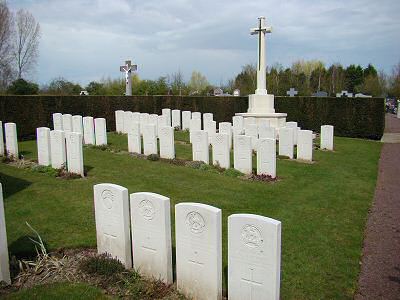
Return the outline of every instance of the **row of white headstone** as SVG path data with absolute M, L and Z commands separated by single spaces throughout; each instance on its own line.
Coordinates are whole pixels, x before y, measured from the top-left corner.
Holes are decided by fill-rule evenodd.
M 6 156 L 11 157 L 15 159 L 19 159 L 19 153 L 17 135 L 17 127 L 15 123 L 5 123 L 4 126 L 5 139 L 5 143 L 4 144 L 3 129 L 3 125 L 1 120 L 0 122 L 0 156 Z
M 4 205 L 2 188 L 2 184 L 0 182 L 0 283 L 4 282 L 7 284 L 11 284 L 9 265 L 8 247 L 7 240 L 6 227 L 5 218 Z
M 133 268 L 145 276 L 158 279 L 168 284 L 173 282 L 170 203 L 170 198 L 155 193 L 143 192 L 129 194 L 127 189 L 118 185 L 106 183 L 94 185 L 94 199 L 98 253 L 107 253 L 121 261 L 128 269 Z M 228 217 L 228 287 L 229 299 L 279 299 L 280 283 L 281 237 L 281 222 L 270 218 L 249 214 L 235 214 Z M 177 289 L 188 297 L 195 299 L 222 299 L 222 229 L 221 210 L 215 207 L 198 203 L 180 203 L 175 206 L 176 275 Z

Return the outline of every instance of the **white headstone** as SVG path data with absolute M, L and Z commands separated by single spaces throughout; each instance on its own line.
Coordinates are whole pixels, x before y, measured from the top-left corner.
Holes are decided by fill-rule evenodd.
M 95 137 L 96 145 L 98 146 L 103 145 L 107 145 L 107 139 L 106 120 L 103 118 L 96 118 L 95 120 L 94 118 L 95 128 Z
M 123 133 L 125 133 L 126 134 L 131 122 L 133 121 L 133 113 L 130 111 L 124 111 L 123 120 Z
M 251 141 L 252 147 L 253 150 L 257 150 L 258 138 L 258 128 L 257 124 L 247 124 L 247 125 L 245 128 L 245 135 L 251 137 Z
M 136 270 L 147 277 L 158 279 L 167 284 L 173 284 L 172 263 L 171 230 L 170 209 L 170 199 L 164 196 L 158 194 L 146 192 L 139 192 L 130 195 L 130 204 L 132 231 L 133 265 Z
M 286 122 L 286 123 L 285 127 L 289 128 L 293 128 L 293 136 L 294 134 L 293 139 L 294 145 L 297 145 L 298 131 L 299 133 L 300 127 L 298 127 L 298 123 L 296 122 Z
M 4 208 L 3 194 L 1 182 L 0 184 L 0 283 L 2 282 L 6 282 L 7 284 L 11 284 L 9 265 L 8 247 L 7 240 L 6 228 Z
M 171 109 L 167 108 L 163 108 L 165 109 L 162 109 L 162 115 L 165 115 L 166 116 L 167 126 L 171 126 L 172 125 L 171 120 Z
M 149 120 L 149 114 L 147 113 L 141 113 L 140 116 L 140 125 L 141 135 L 143 135 L 143 130 L 144 132 L 145 125 L 147 125 Z
M 116 131 L 118 133 L 123 133 L 124 131 L 124 111 L 122 110 L 119 110 L 115 111 Z
M 4 138 L 3 135 L 3 128 L 2 121 L 0 121 L 0 156 L 4 156 L 5 152 Z
M 37 137 L 37 144 L 38 160 L 38 164 L 41 165 L 46 166 L 50 166 L 51 164 L 51 152 L 50 133 L 50 129 L 46 127 L 40 127 L 36 129 Z
M 234 136 L 234 168 L 239 171 L 245 174 L 251 174 L 252 172 L 252 144 L 251 137 L 242 135 L 236 135 L 238 136 Z
M 204 124 L 204 131 L 206 131 L 208 135 L 209 143 L 210 145 L 212 142 L 212 140 L 216 133 L 216 121 L 206 121 Z
M 239 135 L 244 134 L 244 120 L 242 116 L 235 116 L 232 118 L 233 124 L 233 134 L 235 135 Z
M 267 138 L 272 139 L 276 139 L 276 130 L 274 127 L 270 127 L 260 126 L 259 125 L 258 130 L 259 139 L 263 139 Z
M 143 141 L 144 153 L 145 155 L 158 154 L 157 143 L 156 133 L 155 130 L 156 130 L 155 125 L 151 124 L 147 124 L 144 129 L 143 132 Z
M 140 123 L 140 114 L 141 116 L 140 112 L 133 112 L 132 115 L 132 122 L 136 123 Z
M 72 116 L 71 114 L 63 114 L 62 117 L 63 122 L 62 123 L 64 132 L 67 133 L 72 132 L 73 129 Z
M 285 127 L 284 128 L 280 128 L 279 133 L 279 155 L 287 156 L 291 159 L 293 159 L 294 145 L 294 139 L 293 128 L 289 128 Z
M 195 203 L 180 203 L 175 206 L 176 258 L 177 287 L 179 291 L 189 298 L 200 300 L 222 299 L 222 267 L 221 210 L 217 208 L 207 205 Z
M 200 119 L 200 124 L 201 122 L 202 116 L 201 112 L 192 112 L 191 118 L 194 119 Z
M 200 130 L 196 131 L 191 132 L 192 138 L 192 153 L 193 161 L 202 161 L 206 163 L 207 165 L 209 162 L 209 147 L 208 136 L 207 132 Z
M 211 113 L 204 113 L 203 116 L 203 124 L 204 124 L 208 121 L 213 121 L 213 114 Z
M 297 155 L 297 159 L 312 161 L 313 155 L 313 135 L 312 131 L 308 130 L 300 130 L 298 134 Z
M 269 120 L 265 118 L 258 118 L 257 126 L 258 125 L 260 127 L 269 127 L 271 126 L 270 122 L 271 124 L 270 120 Z
M 159 116 L 156 114 L 150 114 L 149 117 L 148 124 L 156 125 L 155 126 L 156 137 L 160 136 L 159 135 L 158 118 Z
M 320 147 L 321 149 L 325 149 L 333 151 L 334 143 L 334 126 L 330 125 L 322 125 L 321 128 L 320 143 Z
M 16 124 L 14 123 L 6 123 L 4 124 L 5 136 L 6 150 L 7 156 L 12 156 L 16 159 L 20 158 L 19 157 L 18 143 L 17 136 L 17 131 Z
M 53 113 L 52 117 L 53 119 L 53 126 L 54 130 L 63 130 L 63 118 L 61 113 Z
M 246 117 L 248 118 L 244 118 L 244 120 L 243 124 L 244 128 L 249 125 L 252 124 L 257 124 L 256 119 L 257 118 L 251 117 Z
M 200 131 L 201 129 L 201 119 L 197 118 L 192 119 L 190 121 L 190 141 L 192 144 L 192 132 L 195 131 Z
M 66 144 L 65 135 L 64 131 L 54 130 L 50 132 L 51 154 L 51 160 L 52 168 L 57 169 L 64 168 L 67 166 L 66 163 Z
M 181 128 L 181 111 L 179 110 L 172 110 L 172 126 L 174 129 L 177 128 L 180 130 Z
M 66 142 L 67 162 L 68 172 L 78 174 L 84 177 L 83 153 L 82 140 L 82 135 L 79 133 L 71 132 L 66 135 Z
M 128 127 L 128 129 L 127 135 L 128 133 L 128 152 L 133 153 L 141 153 L 141 149 L 142 145 L 141 144 L 140 125 L 138 122 L 132 122 L 129 129 Z
M 130 224 L 129 197 L 127 189 L 118 185 L 106 183 L 102 184 L 98 184 L 94 186 L 94 200 L 96 225 L 97 247 L 98 254 L 106 253 L 119 260 L 127 269 L 132 268 L 132 252 L 130 234 Z
M 229 138 L 229 134 L 219 133 L 214 135 L 212 145 L 212 149 L 213 165 L 218 165 L 223 168 L 228 169 L 230 168 L 230 155 Z
M 279 300 L 280 296 L 280 279 L 281 257 L 281 222 L 273 219 L 261 216 L 249 214 L 233 214 L 228 217 L 228 283 L 229 299 L 233 300 L 252 299 L 268 299 Z
M 94 121 L 93 117 L 87 116 L 88 117 L 83 117 L 83 128 L 84 144 L 89 145 L 95 145 L 95 136 L 94 125 Z
M 157 117 L 157 128 L 155 129 L 159 130 L 157 132 L 157 136 L 160 136 L 160 129 L 163 127 L 169 127 L 168 124 L 166 115 L 161 115 Z
M 191 112 L 189 111 L 182 111 L 182 129 L 185 130 L 189 130 L 190 128 Z
M 160 150 L 160 157 L 162 158 L 169 159 L 173 159 L 175 158 L 175 154 L 174 133 L 174 128 L 172 127 L 168 127 L 164 126 L 163 128 L 162 126 L 159 132 Z
M 276 175 L 276 139 L 260 139 L 259 142 L 257 154 L 257 175 L 263 174 L 268 175 L 275 179 Z
M 229 122 L 223 122 L 219 123 L 219 133 L 227 134 L 228 135 L 229 149 L 233 148 L 232 147 L 232 124 Z
M 83 121 L 82 116 L 78 115 L 74 115 L 72 118 L 73 127 L 72 131 L 75 132 L 80 133 L 83 137 Z

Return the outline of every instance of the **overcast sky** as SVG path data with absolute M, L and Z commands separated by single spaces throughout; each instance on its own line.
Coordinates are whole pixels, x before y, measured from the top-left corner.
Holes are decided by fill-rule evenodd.
M 154 79 L 180 70 L 188 81 L 193 70 L 200 71 L 214 84 L 224 83 L 238 73 L 243 65 L 257 62 L 257 38 L 249 34 L 249 29 L 257 25 L 257 16 L 264 15 L 274 31 L 267 36 L 267 66 L 280 62 L 285 67 L 300 59 L 320 59 L 328 65 L 337 61 L 346 66 L 353 63 L 365 66 L 369 63 L 388 72 L 400 61 L 400 0 L 329 0 L 298 0 L 225 1 L 209 0 L 130 0 L 8 0 L 9 7 L 15 11 L 20 8 L 28 9 L 41 24 L 40 58 L 34 80 L 43 84 L 58 76 L 83 84 L 106 77 L 116 78 L 120 76 L 119 67 L 125 59 L 130 58 L 137 64 L 140 79 Z

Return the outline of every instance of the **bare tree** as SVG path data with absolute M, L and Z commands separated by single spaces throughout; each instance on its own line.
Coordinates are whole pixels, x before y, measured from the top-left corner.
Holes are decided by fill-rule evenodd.
M 0 89 L 4 89 L 12 79 L 12 74 L 13 76 L 11 61 L 12 63 L 12 43 L 11 39 L 13 28 L 13 22 L 12 15 L 5 1 L 0 1 Z
M 14 56 L 17 66 L 18 78 L 22 78 L 22 74 L 33 70 L 37 62 L 39 52 L 38 51 L 40 35 L 40 26 L 31 13 L 21 8 L 16 14 L 16 43 L 14 51 Z

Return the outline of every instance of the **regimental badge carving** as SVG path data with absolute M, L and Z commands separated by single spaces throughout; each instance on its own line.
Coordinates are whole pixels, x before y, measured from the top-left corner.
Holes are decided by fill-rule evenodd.
M 206 225 L 205 224 L 204 218 L 197 212 L 194 211 L 189 213 L 188 214 L 186 217 L 186 223 L 189 229 L 192 233 L 198 234 L 204 231 Z
M 244 146 L 245 145 L 245 141 L 244 138 L 238 137 L 238 141 L 240 146 Z
M 263 242 L 263 241 L 260 230 L 256 227 L 253 225 L 246 224 L 248 225 L 243 226 L 242 230 L 241 231 L 241 236 L 243 243 L 247 246 L 251 248 L 255 248 L 260 246 Z
M 144 219 L 148 220 L 152 220 L 154 217 L 155 213 L 155 209 L 153 204 L 150 200 L 146 199 L 144 200 L 142 200 L 139 204 L 139 210 Z
M 104 205 L 107 209 L 112 209 L 114 200 L 114 195 L 111 190 L 106 189 L 101 193 L 101 197 Z

